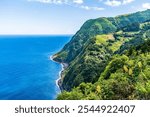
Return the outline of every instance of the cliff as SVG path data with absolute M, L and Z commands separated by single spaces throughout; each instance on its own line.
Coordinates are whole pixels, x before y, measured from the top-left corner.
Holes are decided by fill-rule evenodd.
M 64 62 L 69 64 L 68 68 L 64 71 L 62 81 L 62 87 L 67 91 L 72 91 L 70 92 L 65 92 L 58 96 L 58 99 L 87 99 L 86 97 L 90 97 L 88 99 L 130 99 L 134 98 L 138 99 L 140 94 L 138 96 L 138 90 L 142 87 L 146 94 L 144 94 L 146 99 L 149 98 L 149 91 L 150 89 L 145 87 L 149 87 L 148 81 L 144 79 L 150 79 L 149 76 L 150 76 L 148 71 L 150 70 L 149 61 L 150 57 L 149 52 L 150 44 L 149 46 L 150 32 L 150 9 L 145 11 L 139 12 L 136 13 L 107 18 L 105 17 L 89 20 L 84 24 L 79 31 L 75 34 L 70 42 L 58 53 L 54 56 L 54 60 L 61 62 Z M 125 89 L 120 87 L 125 85 Z M 63 95 L 68 95 L 68 98 L 65 96 Z M 142 80 L 142 83 L 139 82 Z M 77 95 L 79 96 L 72 96 Z

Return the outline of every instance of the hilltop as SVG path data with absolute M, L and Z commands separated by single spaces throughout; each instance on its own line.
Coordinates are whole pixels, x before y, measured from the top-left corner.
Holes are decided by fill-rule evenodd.
M 80 30 L 76 33 L 68 44 L 66 44 L 62 50 L 54 56 L 54 60 L 60 62 L 68 63 L 68 66 L 63 73 L 62 81 L 61 86 L 65 91 L 57 97 L 60 99 L 150 99 L 150 53 L 149 55 L 150 47 L 150 9 L 145 11 L 123 15 L 115 17 L 105 17 L 94 19 L 89 20 L 83 24 Z

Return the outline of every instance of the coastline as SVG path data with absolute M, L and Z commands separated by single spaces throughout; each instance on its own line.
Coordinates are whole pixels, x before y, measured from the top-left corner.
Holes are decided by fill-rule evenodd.
M 62 69 L 59 71 L 59 77 L 56 81 L 56 84 L 60 90 L 60 92 L 63 92 L 64 90 L 62 86 L 62 78 L 63 76 L 62 75 L 64 71 L 68 66 L 68 64 L 66 63 L 56 61 L 53 59 L 54 55 L 51 55 L 50 58 L 51 61 L 61 64 Z

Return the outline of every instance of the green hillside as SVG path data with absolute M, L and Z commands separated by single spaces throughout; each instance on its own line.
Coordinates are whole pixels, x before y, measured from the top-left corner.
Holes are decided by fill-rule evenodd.
M 118 55 L 114 55 L 111 59 L 106 66 L 104 70 L 101 74 L 97 82 L 93 84 L 91 83 L 81 83 L 77 88 L 73 88 L 71 92 L 67 92 L 65 91 L 61 94 L 59 95 L 57 99 L 66 100 L 73 100 L 71 99 L 78 100 L 106 100 L 111 99 L 109 100 L 122 99 L 129 99 L 127 100 L 136 99 L 150 99 L 150 39 L 141 44 L 135 47 L 135 46 L 130 48 L 129 50 L 124 53 L 126 54 Z
M 141 23 L 150 19 L 150 10 L 146 10 L 146 11 L 134 13 L 133 14 L 125 15 L 118 16 L 113 18 L 114 17 L 107 18 L 103 17 L 103 18 L 92 19 L 85 22 L 81 28 L 73 37 L 71 41 L 67 44 L 65 46 L 60 52 L 56 54 L 55 59 L 56 60 L 62 62 L 67 62 L 69 63 L 77 57 L 84 46 L 89 39 L 94 37 L 99 34 L 106 34 L 116 32 L 116 30 L 117 30 L 131 24 L 136 23 Z
M 146 11 L 125 15 L 118 16 L 113 18 L 100 18 L 92 20 L 87 21 L 76 34 L 68 44 L 58 53 L 54 56 L 54 60 L 61 62 L 65 62 L 69 64 L 68 68 L 63 72 L 62 84 L 61 85 L 65 91 L 57 97 L 60 99 L 150 99 L 150 53 L 149 55 L 150 47 L 150 10 L 146 10 Z

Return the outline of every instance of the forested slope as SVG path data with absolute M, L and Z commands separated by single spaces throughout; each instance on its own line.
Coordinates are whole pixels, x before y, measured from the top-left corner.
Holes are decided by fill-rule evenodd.
M 150 68 L 149 64 L 150 58 L 149 51 L 150 45 L 150 9 L 145 11 L 131 14 L 123 15 L 112 18 L 100 18 L 92 20 L 87 21 L 81 28 L 68 44 L 66 44 L 62 51 L 58 53 L 54 56 L 54 60 L 61 62 L 67 62 L 70 66 L 63 72 L 62 85 L 63 89 L 70 92 L 64 92 L 58 96 L 58 99 L 141 99 L 140 95 L 144 92 L 143 99 L 148 99 L 150 94 L 149 75 Z

